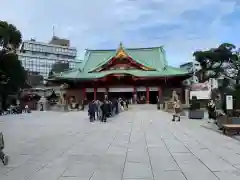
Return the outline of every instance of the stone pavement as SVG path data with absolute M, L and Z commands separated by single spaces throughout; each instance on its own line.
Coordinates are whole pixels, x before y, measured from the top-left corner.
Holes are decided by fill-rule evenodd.
M 202 127 L 202 121 L 184 119 L 180 122 L 171 123 L 171 115 L 165 112 L 157 111 L 155 106 L 143 105 L 142 106 L 134 107 L 114 118 L 110 118 L 108 124 L 102 124 L 98 122 L 91 124 L 89 123 L 86 112 L 71 112 L 67 113 L 55 112 L 35 112 L 31 114 L 15 115 L 4 116 L 0 117 L 0 131 L 4 131 L 6 142 L 6 151 L 11 157 L 9 165 L 6 167 L 0 165 L 0 179 L 5 180 L 113 180 L 204 180 L 240 180 L 240 142 L 210 130 Z

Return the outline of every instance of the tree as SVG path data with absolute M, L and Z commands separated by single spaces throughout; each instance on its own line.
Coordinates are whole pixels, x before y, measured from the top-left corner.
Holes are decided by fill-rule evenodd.
M 9 93 L 15 93 L 19 91 L 19 88 L 23 87 L 23 86 L 25 83 L 26 77 L 26 73 L 19 60 L 18 61 L 18 56 L 15 54 L 9 53 L 11 54 L 5 54 L 5 55 L 0 61 L 0 69 L 5 75 L 7 79 L 8 77 L 8 84 L 7 82 L 4 86 L 4 91 L 8 92 Z
M 19 89 L 25 84 L 26 78 L 26 73 L 21 63 L 18 59 L 18 57 L 16 53 L 16 50 L 19 46 L 22 41 L 22 37 L 20 32 L 15 26 L 4 21 L 0 21 L 0 40 L 1 44 L 0 55 L 0 76 L 1 74 L 0 83 L 0 92 L 3 109 L 6 105 L 6 99 L 9 94 L 14 94 L 18 93 Z
M 0 21 L 0 41 L 3 48 L 7 49 L 11 48 L 16 50 L 20 45 L 22 41 L 22 36 L 19 30 L 13 24 L 9 24 L 5 21 Z
M 33 71 L 26 71 L 27 76 L 27 80 L 26 80 L 28 85 L 31 87 L 41 85 L 43 83 L 44 79 L 44 78 L 39 72 Z
M 203 82 L 207 81 L 210 78 L 216 78 L 223 77 L 223 79 L 221 85 L 218 89 L 222 97 L 224 98 L 224 94 L 231 92 L 231 91 L 230 87 L 234 87 L 235 91 L 233 94 L 236 100 L 235 103 L 235 108 L 240 106 L 240 96 L 238 95 L 240 91 L 240 60 L 239 51 L 236 47 L 235 45 L 228 43 L 224 43 L 222 44 L 216 48 L 212 48 L 208 50 L 204 51 L 198 51 L 194 52 L 195 60 L 199 62 L 202 68 L 198 73 L 200 77 L 200 81 Z
M 198 73 L 199 73 L 200 78 L 200 82 L 204 82 L 208 80 L 210 78 L 217 78 L 221 76 L 225 77 L 226 78 L 236 80 L 240 79 L 240 64 L 238 52 L 236 49 L 235 45 L 228 43 L 224 43 L 222 44 L 216 48 L 212 48 L 208 50 L 204 51 L 198 51 L 194 52 L 195 60 L 199 62 L 202 68 Z

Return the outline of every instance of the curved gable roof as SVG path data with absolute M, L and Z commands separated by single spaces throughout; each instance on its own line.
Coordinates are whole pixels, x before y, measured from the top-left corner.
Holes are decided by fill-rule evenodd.
M 167 62 L 165 56 L 165 52 L 162 46 L 161 47 L 141 48 L 134 48 L 124 49 L 129 56 L 134 60 L 135 60 L 139 63 L 143 64 L 145 66 L 152 67 L 156 69 L 161 70 L 167 65 Z M 116 55 L 116 49 L 112 49 L 114 50 L 86 50 L 85 57 L 84 62 L 85 60 L 85 63 L 83 69 L 84 72 L 88 72 L 107 62 L 113 57 Z

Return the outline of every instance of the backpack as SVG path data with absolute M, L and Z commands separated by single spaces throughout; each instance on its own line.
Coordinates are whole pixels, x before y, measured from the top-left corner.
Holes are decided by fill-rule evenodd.
M 4 141 L 3 134 L 4 133 L 0 132 L 0 150 L 4 149 Z

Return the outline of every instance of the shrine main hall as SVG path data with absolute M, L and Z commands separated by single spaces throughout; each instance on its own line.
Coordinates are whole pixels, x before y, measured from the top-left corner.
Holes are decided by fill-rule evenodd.
M 145 101 L 143 102 L 155 104 L 158 98 L 164 100 L 170 99 L 173 91 L 177 92 L 182 101 L 184 101 L 184 90 L 185 88 L 182 83 L 183 81 L 191 76 L 186 70 L 180 68 L 176 68 L 169 65 L 166 58 L 166 54 L 163 46 L 158 47 L 136 48 L 127 48 L 120 43 L 119 47 L 115 49 L 95 50 L 86 49 L 83 63 L 76 66 L 76 68 L 57 74 L 55 74 L 48 79 L 49 83 L 53 85 L 58 85 L 67 84 L 67 86 L 64 90 L 66 100 L 75 99 L 73 100 L 80 103 L 84 100 L 102 100 L 107 94 L 108 98 L 128 98 L 126 99 L 136 98 L 140 101 Z

